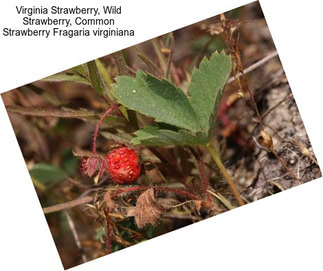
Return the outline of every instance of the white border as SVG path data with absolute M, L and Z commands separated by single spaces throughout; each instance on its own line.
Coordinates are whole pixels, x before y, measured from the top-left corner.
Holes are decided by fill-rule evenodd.
M 238 209 L 162 236 L 111 255 L 74 268 L 76 270 L 159 270 L 323 270 L 321 258 L 323 239 L 322 201 L 321 196 L 323 189 L 323 182 L 319 179 L 309 183 Z M 167 32 L 242 5 L 251 1 L 195 1 L 187 2 L 165 0 L 160 2 L 137 0 L 135 1 L 118 1 L 133 9 L 124 23 L 131 21 L 138 30 L 136 39 L 129 41 L 86 41 L 76 48 L 74 42 L 53 40 L 49 43 L 32 40 L 17 40 L 9 42 L 1 37 L 0 46 L 0 89 L 5 90 L 27 83 L 61 70 Z M 0 143 L 1 187 L 1 220 L 0 227 L 1 269 L 6 270 L 63 270 L 53 241 L 29 176 L 3 104 L 0 105 L 1 137 Z M 319 161 L 323 161 L 323 148 L 321 118 L 323 111 L 322 107 L 321 74 L 323 59 L 320 49 L 322 42 L 320 1 L 281 1 L 263 0 L 261 3 L 270 29 L 317 157 Z M 1 3 L 1 26 L 10 21 L 14 23 L 15 17 L 10 11 L 17 1 Z M 35 4 L 40 1 L 23 1 Z M 87 1 L 88 5 L 94 5 L 93 1 Z

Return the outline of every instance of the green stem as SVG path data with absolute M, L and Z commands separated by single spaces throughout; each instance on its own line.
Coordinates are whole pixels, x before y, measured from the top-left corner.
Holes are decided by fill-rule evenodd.
M 207 146 L 207 148 L 211 155 L 213 159 L 217 165 L 221 172 L 223 176 L 226 180 L 229 185 L 231 190 L 232 190 L 233 194 L 237 201 L 240 206 L 244 205 L 245 204 L 240 195 L 235 185 L 233 180 L 227 171 L 214 147 L 209 143 Z
M 167 68 L 167 64 L 163 55 L 160 50 L 160 47 L 158 43 L 158 39 L 156 38 L 152 40 L 152 44 L 155 52 L 160 63 L 160 65 L 164 75 L 165 76 Z
M 94 88 L 97 93 L 101 96 L 103 96 L 105 93 L 106 92 L 105 87 L 100 76 L 95 60 L 88 62 L 87 65 L 91 81 Z
M 101 59 L 96 59 L 95 61 L 98 69 L 101 75 L 106 83 L 107 86 L 109 90 L 112 90 L 112 85 L 111 87 L 112 83 L 113 83 L 111 78 L 108 72 L 101 61 L 99 60 Z
M 114 55 L 116 62 L 119 73 L 119 75 L 126 75 L 130 76 L 131 74 L 128 67 L 123 51 L 119 51 L 119 52 L 114 53 Z

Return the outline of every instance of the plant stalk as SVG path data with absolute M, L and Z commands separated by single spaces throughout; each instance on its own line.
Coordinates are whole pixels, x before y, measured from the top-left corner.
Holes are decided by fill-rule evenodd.
M 102 115 L 96 126 L 95 131 L 93 137 L 93 143 L 92 150 L 93 154 L 96 154 L 96 144 L 99 131 L 100 128 L 103 122 L 104 118 L 108 116 L 110 113 L 119 108 L 120 105 L 118 104 L 111 107 L 107 110 Z
M 242 206 L 245 204 L 240 195 L 237 189 L 231 176 L 230 175 L 227 171 L 220 158 L 218 154 L 214 148 L 209 142 L 207 145 L 207 148 L 213 159 L 220 170 L 223 176 L 226 180 L 229 185 L 231 190 L 239 205 Z
M 99 73 L 95 60 L 88 62 L 87 65 L 91 81 L 94 88 L 98 95 L 103 96 L 106 92 L 106 90 Z
M 47 214 L 63 210 L 78 206 L 80 205 L 89 203 L 93 201 L 93 197 L 89 196 L 83 196 L 85 197 L 78 198 L 74 200 L 56 205 L 43 208 L 43 212 L 46 214 Z

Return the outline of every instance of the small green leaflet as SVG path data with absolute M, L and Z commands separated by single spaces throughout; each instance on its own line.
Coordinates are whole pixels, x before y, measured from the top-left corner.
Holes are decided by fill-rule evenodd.
M 192 131 L 193 133 L 197 132 L 201 129 L 198 123 L 197 116 L 188 99 L 182 91 L 166 80 L 160 80 L 152 76 L 141 71 L 138 71 L 136 77 L 134 78 L 127 76 L 120 76 L 116 78 L 117 83 L 113 85 L 113 95 L 121 104 L 128 108 L 139 112 L 150 117 L 155 118 L 157 122 L 163 122 Z
M 204 58 L 201 62 L 198 69 L 194 69 L 192 73 L 192 79 L 189 87 L 190 101 L 198 117 L 201 126 L 204 133 L 209 134 L 215 124 L 219 103 L 222 96 L 223 89 L 229 77 L 232 67 L 231 57 L 223 53 L 213 53 L 210 58 L 211 59 Z

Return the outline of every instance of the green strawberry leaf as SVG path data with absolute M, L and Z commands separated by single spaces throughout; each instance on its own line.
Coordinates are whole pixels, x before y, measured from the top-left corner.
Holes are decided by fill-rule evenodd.
M 158 122 L 162 122 L 189 130 L 194 133 L 199 132 L 201 128 L 198 122 L 197 116 L 193 108 L 184 92 L 166 80 L 160 80 L 152 76 L 141 71 L 138 71 L 136 77 L 134 78 L 127 76 L 120 76 L 116 78 L 117 83 L 113 85 L 113 95 L 121 104 L 130 109 L 132 109 L 153 118 Z
M 211 55 L 210 59 L 204 58 L 201 62 L 198 69 L 194 69 L 192 73 L 192 79 L 189 88 L 190 102 L 196 113 L 201 127 L 204 133 L 210 135 L 211 129 L 215 124 L 217 111 L 224 87 L 229 77 L 232 67 L 231 57 L 223 53 L 216 52 Z
M 35 164 L 33 168 L 29 170 L 29 172 L 32 178 L 35 179 L 46 188 L 50 188 L 57 184 L 65 179 L 68 175 L 64 170 L 59 167 L 53 165 L 42 163 L 38 164 Z
M 135 132 L 136 137 L 131 140 L 131 143 L 135 145 L 156 146 L 180 145 L 206 145 L 206 138 L 201 134 L 194 135 L 185 130 L 179 130 L 178 132 L 171 130 L 160 129 L 156 126 L 145 126 L 144 129 Z

